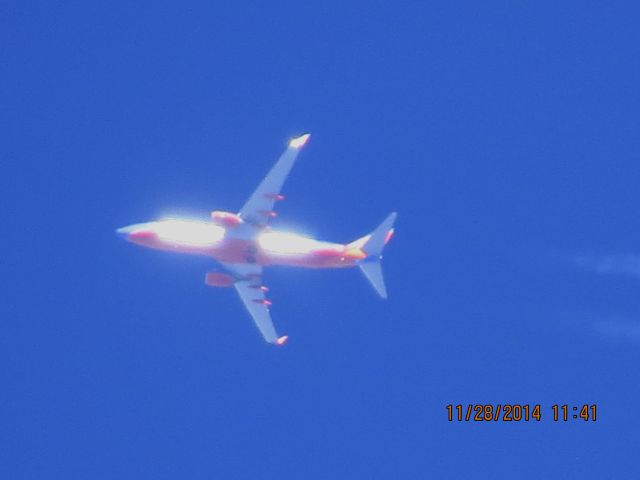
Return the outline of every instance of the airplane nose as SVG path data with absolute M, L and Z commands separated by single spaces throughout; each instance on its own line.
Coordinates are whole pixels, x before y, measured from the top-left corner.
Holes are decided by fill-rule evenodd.
M 135 243 L 146 243 L 155 239 L 157 235 L 156 234 L 150 223 L 142 223 L 140 224 L 133 224 L 116 230 L 116 234 L 127 241 Z
M 127 226 L 129 227 L 124 227 L 116 229 L 116 234 L 120 237 L 124 239 L 127 239 L 132 230 L 131 226 Z

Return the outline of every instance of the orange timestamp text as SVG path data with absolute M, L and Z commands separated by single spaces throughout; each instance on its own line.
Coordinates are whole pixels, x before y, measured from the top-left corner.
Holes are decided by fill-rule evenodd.
M 447 404 L 446 408 L 448 421 L 469 422 L 539 422 L 546 416 L 540 404 Z M 549 418 L 556 422 L 562 421 L 567 422 L 573 420 L 591 421 L 595 422 L 597 418 L 597 406 L 593 404 L 585 404 L 573 406 L 568 404 L 554 404 L 547 411 Z

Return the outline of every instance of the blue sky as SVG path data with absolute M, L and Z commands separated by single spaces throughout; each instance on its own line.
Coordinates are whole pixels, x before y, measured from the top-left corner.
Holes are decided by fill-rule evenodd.
M 640 344 L 638 192 L 639 11 L 633 2 L 388 2 L 256 3 L 4 2 L 0 7 L 2 78 L 0 121 L 1 197 L 4 212 L 0 338 L 0 477 L 5 478 L 611 478 L 638 475 L 637 448 Z M 284 350 L 264 345 L 233 291 L 207 289 L 202 281 L 212 262 L 139 249 L 117 239 L 114 228 L 175 212 L 205 217 L 210 210 L 237 210 L 281 152 L 288 136 L 307 131 L 313 134 L 285 188 L 277 225 L 296 228 L 326 240 L 350 241 L 373 229 L 389 211 L 399 211 L 396 236 L 384 256 L 390 300 L 381 302 L 357 271 L 271 270 L 267 275 L 277 327 L 292 338 Z M 544 417 L 540 423 L 449 423 L 445 405 L 477 403 L 541 403 Z M 598 404 L 600 418 L 594 423 L 551 421 L 550 406 Z

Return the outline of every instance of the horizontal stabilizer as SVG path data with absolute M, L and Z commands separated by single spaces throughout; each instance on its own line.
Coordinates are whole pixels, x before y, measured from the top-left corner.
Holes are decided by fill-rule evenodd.
M 368 256 L 372 256 L 379 257 L 381 254 L 389 238 L 390 232 L 392 232 L 394 222 L 398 214 L 394 212 L 387 216 L 383 222 L 371 233 L 362 247 Z
M 384 281 L 381 264 L 382 254 L 384 248 L 391 238 L 393 234 L 393 225 L 398 214 L 394 212 L 387 216 L 379 226 L 371 233 L 354 241 L 347 245 L 348 248 L 361 250 L 366 256 L 358 265 L 364 275 L 382 299 L 387 299 L 387 293 Z
M 362 262 L 358 265 L 365 276 L 374 288 L 381 298 L 386 299 L 387 297 L 387 293 L 384 281 L 381 264 L 377 258 Z

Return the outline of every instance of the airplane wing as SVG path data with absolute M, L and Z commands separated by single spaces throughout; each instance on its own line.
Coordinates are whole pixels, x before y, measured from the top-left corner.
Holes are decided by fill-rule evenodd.
M 311 135 L 307 133 L 298 137 L 291 139 L 287 148 L 239 212 L 239 215 L 245 222 L 259 226 L 266 225 L 271 217 L 275 216 L 273 209 L 275 201 L 285 198 L 280 194 L 283 185 L 301 149 Z
M 276 332 L 270 315 L 269 308 L 271 304 L 265 297 L 265 293 L 268 289 L 262 285 L 262 267 L 257 265 L 249 264 L 221 264 L 228 270 L 238 279 L 234 282 L 234 286 L 245 306 L 263 337 L 267 342 L 279 345 L 283 345 L 286 341 L 288 337 L 284 336 L 279 337 Z

